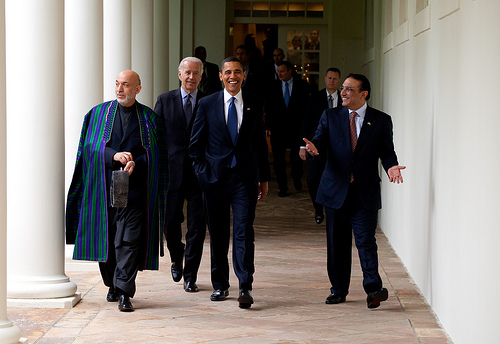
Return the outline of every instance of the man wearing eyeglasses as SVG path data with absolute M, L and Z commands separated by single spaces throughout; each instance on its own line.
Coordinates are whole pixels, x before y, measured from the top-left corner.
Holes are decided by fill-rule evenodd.
M 325 206 L 326 214 L 327 246 L 327 269 L 331 284 L 330 293 L 326 300 L 326 304 L 336 304 L 345 302 L 349 289 L 351 269 L 352 232 L 357 247 L 363 273 L 363 286 L 367 296 L 367 305 L 369 309 L 379 307 L 381 302 L 388 299 L 388 291 L 383 286 L 378 270 L 378 259 L 375 235 L 378 211 L 381 207 L 380 178 L 378 171 L 379 158 L 391 182 L 399 184 L 403 182 L 401 171 L 406 166 L 399 166 L 393 143 L 392 121 L 389 115 L 368 106 L 366 102 L 370 97 L 371 86 L 367 78 L 360 74 L 349 74 L 341 89 L 342 107 L 329 109 L 323 113 L 314 138 L 310 141 L 305 138 L 306 149 L 312 156 L 327 154 L 327 162 L 320 184 L 316 201 Z

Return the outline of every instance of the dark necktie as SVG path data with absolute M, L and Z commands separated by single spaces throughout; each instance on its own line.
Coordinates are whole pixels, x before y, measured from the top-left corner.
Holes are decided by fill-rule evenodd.
M 193 113 L 192 110 L 191 96 L 188 93 L 186 101 L 184 105 L 184 111 L 186 118 L 187 125 L 189 126 L 192 116 Z
M 328 97 L 328 103 L 329 109 L 333 108 L 333 96 L 330 94 Z
M 285 84 L 284 100 L 285 102 L 286 107 L 288 107 L 289 102 L 290 98 L 289 86 L 288 82 L 284 82 Z
M 350 126 L 351 146 L 353 153 L 355 149 L 357 144 L 357 134 L 355 116 L 356 118 L 357 114 L 356 112 L 351 112 Z M 351 172 L 351 177 L 350 182 L 352 183 L 354 180 L 353 174 Z
M 357 116 L 357 113 L 356 112 L 352 112 L 351 114 L 350 125 L 351 144 L 352 151 L 354 151 L 356 147 L 357 141 L 357 133 L 355 117 Z
M 227 125 L 229 133 L 233 143 L 233 145 L 236 145 L 236 142 L 238 134 L 238 118 L 236 108 L 234 103 L 235 99 L 235 97 L 231 97 L 231 102 L 229 106 L 228 111 Z M 231 163 L 231 167 L 234 167 L 236 164 L 236 159 L 234 155 Z

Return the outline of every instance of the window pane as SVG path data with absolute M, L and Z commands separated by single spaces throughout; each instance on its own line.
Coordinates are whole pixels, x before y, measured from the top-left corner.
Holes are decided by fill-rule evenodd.
M 235 2 L 234 5 L 234 16 L 237 17 L 250 17 L 251 11 L 251 3 L 248 1 L 244 1 L 246 2 Z
M 267 2 L 255 2 L 253 3 L 253 7 L 252 16 L 255 17 L 268 17 L 269 15 L 269 3 Z
M 323 18 L 323 14 L 324 8 L 323 3 L 307 3 L 307 17 L 312 18 Z
M 271 5 L 271 17 L 286 17 L 287 15 L 287 3 L 285 2 L 275 2 L 277 3 L 272 2 Z
M 293 2 L 289 3 L 289 11 L 288 16 L 291 17 L 305 17 L 305 3 L 300 3 Z

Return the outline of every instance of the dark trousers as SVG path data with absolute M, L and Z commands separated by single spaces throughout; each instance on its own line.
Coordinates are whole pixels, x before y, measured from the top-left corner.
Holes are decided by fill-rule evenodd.
M 230 209 L 232 209 L 233 217 L 233 267 L 239 282 L 239 289 L 252 290 L 254 267 L 254 230 L 253 225 L 257 200 L 258 189 L 245 185 L 237 173 L 233 170 L 228 177 L 217 185 L 211 193 L 205 193 L 208 225 L 210 235 L 211 255 L 211 279 L 214 290 L 220 289 L 224 290 L 229 288 L 229 271 L 228 254 L 230 239 Z
M 142 208 L 110 208 L 108 210 L 108 258 L 106 262 L 100 262 L 99 267 L 105 286 L 118 288 L 132 297 L 134 296 L 136 289 L 135 281 L 139 266 L 139 258 L 141 238 L 145 230 L 144 212 Z
M 331 292 L 337 294 L 344 296 L 348 294 L 350 281 L 352 258 L 352 240 L 353 232 L 363 274 L 363 286 L 366 293 L 382 289 L 382 281 L 378 272 L 378 262 L 377 247 L 375 237 L 378 211 L 368 210 L 364 207 L 359 197 L 358 193 L 354 184 L 351 184 L 345 201 L 340 209 L 326 208 L 327 254 L 327 266 L 328 274 L 331 284 Z
M 308 161 L 307 182 L 311 199 L 316 213 L 323 214 L 323 206 L 315 201 L 316 199 L 317 193 L 322 175 L 325 168 L 326 162 L 326 154 L 316 156 Z
M 287 143 L 287 140 L 281 136 L 271 134 L 271 143 L 272 147 L 274 171 L 277 179 L 278 187 L 280 191 L 288 191 L 286 167 L 286 149 L 290 148 L 291 177 L 295 181 L 293 182 L 300 181 L 303 175 L 303 162 L 299 155 L 300 146 L 292 143 Z
M 183 184 L 179 190 L 169 191 L 167 197 L 167 222 L 165 230 L 165 236 L 172 263 L 173 262 L 182 264 L 185 259 L 184 268 L 184 281 L 196 282 L 199 268 L 201 262 L 204 242 L 206 234 L 206 223 L 204 211 L 202 192 L 198 181 L 193 171 L 190 171 L 184 174 Z M 182 243 L 182 230 L 181 225 L 184 220 L 184 215 L 183 210 L 185 199 L 187 202 L 187 231 L 185 240 L 186 244 Z

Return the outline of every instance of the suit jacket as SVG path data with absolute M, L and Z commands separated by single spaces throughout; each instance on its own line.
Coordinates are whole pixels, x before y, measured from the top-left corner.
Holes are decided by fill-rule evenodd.
M 226 124 L 224 108 L 224 90 L 203 98 L 200 102 L 193 127 L 189 150 L 189 155 L 194 159 L 194 168 L 203 190 L 207 192 L 219 182 L 224 180 L 230 170 L 233 153 L 236 157 L 237 164 L 235 167 L 245 184 L 249 187 L 257 187 L 258 182 L 270 181 L 270 167 L 268 159 L 268 148 L 264 129 L 263 116 L 263 105 L 260 98 L 249 93 L 243 91 L 243 117 L 236 144 L 234 146 Z
M 222 86 L 221 81 L 219 77 L 219 68 L 216 64 L 208 62 L 204 62 L 204 71 L 198 89 L 207 95 L 212 94 L 221 90 L 222 90 Z
M 299 145 L 302 140 L 301 133 L 301 129 L 306 106 L 309 100 L 310 93 L 308 83 L 297 76 L 293 76 L 293 85 L 288 107 L 286 107 L 282 90 L 282 81 L 278 80 L 274 82 L 267 101 L 266 116 L 266 128 L 271 130 L 271 135 L 276 139 L 280 141 Z
M 193 113 L 190 123 L 187 123 L 183 108 L 183 104 L 181 88 L 173 90 L 159 95 L 154 110 L 156 113 L 163 117 L 165 125 L 166 142 L 170 169 L 170 180 L 169 191 L 178 191 L 182 184 L 185 168 L 192 170 L 192 160 L 189 158 L 188 151 L 189 142 L 192 128 L 199 100 L 206 95 L 200 91 L 197 92 L 197 97 Z
M 327 154 L 327 163 L 321 179 L 316 201 L 322 205 L 336 209 L 341 207 L 346 197 L 350 182 L 351 173 L 353 174 L 356 187 L 362 202 L 367 209 L 376 210 L 381 208 L 379 165 L 378 161 L 381 160 L 383 168 L 387 171 L 391 167 L 398 164 L 393 142 L 392 121 L 389 115 L 373 108 L 367 107 L 365 118 L 359 135 L 355 151 L 351 150 L 349 122 L 349 112 L 346 107 L 328 109 L 323 113 L 315 136 L 312 141 L 316 146 L 320 154 Z
M 306 138 L 310 141 L 314 136 L 317 128 L 321 117 L 324 111 L 329 108 L 328 99 L 326 88 L 314 93 L 311 97 L 306 107 L 304 118 L 302 125 L 302 129 L 301 138 Z M 338 99 L 337 107 L 342 107 L 342 101 L 340 95 L 340 91 L 336 91 Z M 302 141 L 299 146 L 303 146 L 306 144 Z

